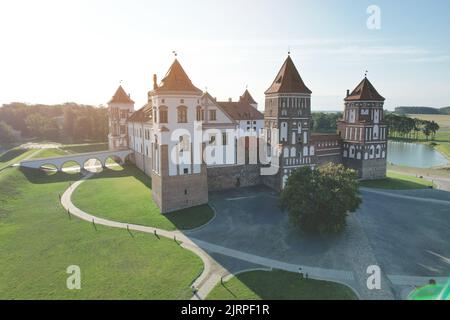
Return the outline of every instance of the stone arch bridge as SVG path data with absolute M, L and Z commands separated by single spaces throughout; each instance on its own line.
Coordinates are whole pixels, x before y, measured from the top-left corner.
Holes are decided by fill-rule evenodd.
M 110 158 L 114 160 L 120 164 L 124 163 L 126 159 L 132 152 L 131 150 L 111 150 L 107 151 L 103 151 L 86 153 L 72 154 L 61 156 L 45 158 L 25 160 L 20 162 L 21 167 L 37 169 L 41 168 L 42 166 L 51 165 L 56 167 L 58 171 L 62 171 L 62 169 L 66 163 L 70 162 L 74 162 L 78 164 L 81 168 L 85 168 L 85 163 L 89 160 L 98 160 L 104 168 L 105 168 L 107 159 Z

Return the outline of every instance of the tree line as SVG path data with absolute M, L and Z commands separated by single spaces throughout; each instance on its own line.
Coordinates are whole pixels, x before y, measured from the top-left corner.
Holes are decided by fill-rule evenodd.
M 342 112 L 312 112 L 312 124 L 313 132 L 324 133 L 335 133 L 337 129 L 337 121 L 343 118 Z
M 423 120 L 409 117 L 404 115 L 399 115 L 392 113 L 386 113 L 385 120 L 388 125 L 389 131 L 389 137 L 394 138 L 403 138 L 415 140 L 419 139 L 420 134 L 423 134 L 428 141 L 430 137 L 433 141 L 436 134 L 440 128 L 438 124 L 434 121 Z
M 96 107 L 88 105 L 81 105 L 74 103 L 67 103 L 55 105 L 12 103 L 4 104 L 0 109 L 0 142 L 13 142 L 19 139 L 19 134 L 22 140 L 35 139 L 50 140 L 60 142 L 107 141 L 108 129 L 108 116 L 106 107 Z

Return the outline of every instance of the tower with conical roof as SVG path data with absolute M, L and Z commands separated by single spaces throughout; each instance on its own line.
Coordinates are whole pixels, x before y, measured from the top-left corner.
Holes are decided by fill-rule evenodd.
M 201 105 L 202 91 L 194 86 L 179 61 L 175 59 L 165 76 L 158 85 L 156 76 L 154 76 L 153 90 L 148 93 L 149 105 L 152 105 L 153 113 L 153 125 L 151 141 L 152 159 L 152 194 L 162 213 L 208 203 L 208 192 L 206 168 L 201 157 L 195 157 L 196 152 L 201 148 L 201 139 L 194 139 L 198 111 Z
M 338 132 L 343 140 L 343 164 L 357 171 L 360 179 L 377 179 L 384 178 L 386 174 L 387 140 L 387 126 L 384 120 L 384 116 L 383 107 L 385 98 L 380 95 L 366 76 L 352 92 L 348 91 L 345 100 L 345 108 L 343 118 L 338 124 Z
M 130 97 L 130 95 L 126 93 L 122 86 L 120 85 L 111 99 L 108 103 L 109 132 L 108 137 L 109 150 L 128 149 L 128 142 L 127 121 L 129 117 L 134 111 L 134 101 Z
M 314 159 L 315 151 L 310 142 L 311 116 L 311 91 L 304 83 L 289 54 L 271 85 L 265 92 L 265 127 L 268 138 L 268 143 L 273 147 L 277 148 L 280 153 L 278 174 L 271 177 L 267 177 L 266 183 L 272 186 L 277 190 L 283 189 L 291 172 L 297 168 L 303 166 L 310 166 L 314 165 Z

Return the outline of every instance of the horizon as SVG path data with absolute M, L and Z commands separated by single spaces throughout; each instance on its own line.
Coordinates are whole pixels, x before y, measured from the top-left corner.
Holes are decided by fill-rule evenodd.
M 3 37 L 4 48 L 0 61 L 1 77 L 0 105 L 16 102 L 35 104 L 62 104 L 68 101 L 96 106 L 105 105 L 120 83 L 136 102 L 136 110 L 146 103 L 147 93 L 152 88 L 152 77 L 155 72 L 161 80 L 174 58 L 172 51 L 176 51 L 179 59 L 194 85 L 223 101 L 231 97 L 235 102 L 247 87 L 258 103 L 259 110 L 264 109 L 264 92 L 270 85 L 289 52 L 305 83 L 312 91 L 312 111 L 342 111 L 346 89 L 353 90 L 368 69 L 368 77 L 377 90 L 386 98 L 385 109 L 392 110 L 398 106 L 450 106 L 450 34 L 441 32 L 450 28 L 450 22 L 444 17 L 450 8 L 450 3 L 436 0 L 431 7 L 426 1 L 401 2 L 377 1 L 381 14 L 380 29 L 369 29 L 367 23 L 371 1 L 325 1 L 318 4 L 312 1 L 285 1 L 274 8 L 269 2 L 251 1 L 240 3 L 220 1 L 212 3 L 201 1 L 191 4 L 175 1 L 170 2 L 108 1 L 80 1 L 74 4 L 48 0 L 38 2 L 22 0 L 0 4 L 0 28 L 10 32 Z M 177 29 L 174 20 L 185 20 L 183 30 Z

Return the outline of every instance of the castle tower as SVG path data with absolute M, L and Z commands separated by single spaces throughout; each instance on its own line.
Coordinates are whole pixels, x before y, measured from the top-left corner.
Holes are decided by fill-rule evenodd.
M 256 101 L 253 98 L 247 88 L 241 97 L 240 95 L 239 101 L 245 102 L 249 104 L 256 109 L 257 109 L 258 105 Z
M 361 179 L 377 179 L 384 178 L 386 174 L 387 140 L 387 126 L 384 121 L 383 107 L 385 99 L 376 90 L 366 76 L 358 85 L 351 94 L 347 90 L 347 96 L 344 100 L 345 104 L 344 118 L 338 124 L 338 132 L 343 140 L 343 161 L 346 166 L 355 169 Z
M 127 120 L 134 110 L 134 102 L 120 85 L 112 98 L 108 103 L 109 132 L 108 138 L 109 148 L 111 150 L 124 149 L 128 149 L 128 143 Z
M 270 87 L 265 93 L 265 127 L 268 137 L 268 141 L 272 146 L 277 146 L 281 153 L 279 161 L 279 170 L 276 176 L 266 177 L 265 183 L 279 191 L 284 187 L 291 172 L 299 167 L 314 164 L 314 157 L 315 151 L 310 142 L 311 116 L 311 92 L 303 81 L 290 56 L 288 56 Z M 278 137 L 274 136 L 275 130 L 278 130 Z
M 152 187 L 153 197 L 160 208 L 161 212 L 165 213 L 184 208 L 203 204 L 208 202 L 208 193 L 206 167 L 200 159 L 195 158 L 194 153 L 200 146 L 193 143 L 202 144 L 201 139 L 194 139 L 194 123 L 197 119 L 197 111 L 201 103 L 202 91 L 194 86 L 177 59 L 176 59 L 159 85 L 155 76 L 153 90 L 149 92 L 149 102 L 153 107 L 153 119 L 152 156 L 154 160 L 152 166 Z

